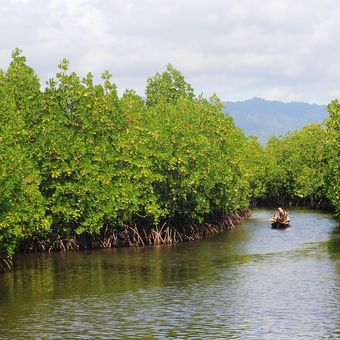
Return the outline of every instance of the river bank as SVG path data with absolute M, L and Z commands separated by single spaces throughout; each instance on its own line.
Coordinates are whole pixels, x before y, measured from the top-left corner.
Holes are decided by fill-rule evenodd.
M 175 244 L 181 242 L 192 241 L 214 236 L 232 229 L 241 224 L 250 216 L 250 210 L 245 209 L 236 213 L 214 216 L 202 224 L 192 223 L 186 226 L 177 227 L 166 222 L 158 226 L 147 226 L 136 223 L 129 225 L 124 225 L 114 228 L 103 228 L 100 235 L 84 233 L 80 235 L 73 235 L 65 237 L 51 234 L 44 237 L 40 237 L 36 235 L 21 241 L 18 246 L 18 253 L 57 252 L 63 252 L 90 249 L 103 249 L 125 247 L 147 246 L 167 244 Z M 13 261 L 7 257 L 0 257 L 0 272 L 5 272 L 11 270 L 13 266 Z

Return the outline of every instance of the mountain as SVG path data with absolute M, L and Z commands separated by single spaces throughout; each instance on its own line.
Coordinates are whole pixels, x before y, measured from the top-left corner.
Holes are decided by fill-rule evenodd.
M 325 105 L 312 104 L 301 102 L 284 103 L 279 101 L 270 101 L 255 97 L 255 98 L 243 101 L 238 101 L 232 102 L 230 101 L 224 102 L 224 112 L 233 117 L 235 124 L 243 130 L 247 136 L 253 135 L 258 137 L 261 143 L 265 143 L 271 135 L 283 135 L 290 131 L 303 128 L 307 124 L 316 123 L 321 124 L 324 119 L 328 118 L 328 113 Z

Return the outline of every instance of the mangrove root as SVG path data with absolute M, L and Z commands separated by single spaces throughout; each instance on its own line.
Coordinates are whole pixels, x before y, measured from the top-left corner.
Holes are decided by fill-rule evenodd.
M 7 257 L 1 257 L 0 255 L 0 272 L 4 272 L 11 271 L 12 267 L 13 267 L 13 263 L 11 259 Z
M 94 235 L 84 234 L 76 236 L 61 237 L 57 235 L 49 240 L 43 240 L 35 236 L 30 239 L 26 239 L 23 245 L 21 245 L 21 251 L 28 252 L 46 251 L 51 252 L 51 251 L 64 252 L 72 250 L 93 248 L 108 248 L 130 246 L 130 247 L 137 246 L 158 245 L 165 244 L 175 244 L 180 242 L 197 240 L 213 236 L 231 229 L 242 223 L 248 218 L 250 214 L 249 210 L 244 210 L 235 214 L 222 215 L 215 217 L 203 224 L 198 224 L 192 223 L 186 226 L 177 227 L 173 225 L 167 220 L 161 225 L 155 226 L 142 225 L 135 223 L 128 225 L 123 224 L 115 228 L 106 227 L 99 235 Z M 2 261 L 0 269 L 7 266 L 6 262 Z

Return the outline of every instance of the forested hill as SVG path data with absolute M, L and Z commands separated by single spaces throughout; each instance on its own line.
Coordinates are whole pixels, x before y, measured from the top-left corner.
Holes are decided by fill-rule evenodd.
M 266 142 L 271 135 L 283 135 L 290 131 L 300 129 L 307 124 L 314 123 L 321 123 L 328 117 L 328 113 L 326 109 L 325 105 L 312 104 L 301 102 L 284 103 L 279 101 L 270 101 L 255 97 L 255 98 L 243 101 L 229 102 L 225 102 L 224 112 L 229 113 L 233 118 L 237 126 L 244 130 L 247 135 L 252 135 L 257 136 L 262 143 Z

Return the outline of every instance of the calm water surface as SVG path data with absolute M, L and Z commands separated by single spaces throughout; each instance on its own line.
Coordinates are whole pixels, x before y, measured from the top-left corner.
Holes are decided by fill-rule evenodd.
M 168 247 L 132 248 L 62 254 L 24 255 L 16 259 L 17 266 L 14 272 L 0 275 L 0 339 L 41 338 L 59 339 L 64 338 L 163 338 L 292 339 L 296 338 L 317 339 L 340 339 L 340 233 L 331 215 L 307 210 L 291 210 L 292 227 L 285 230 L 271 230 L 268 220 L 273 211 L 261 209 L 253 211 L 252 217 L 244 224 L 233 231 L 215 238 Z

